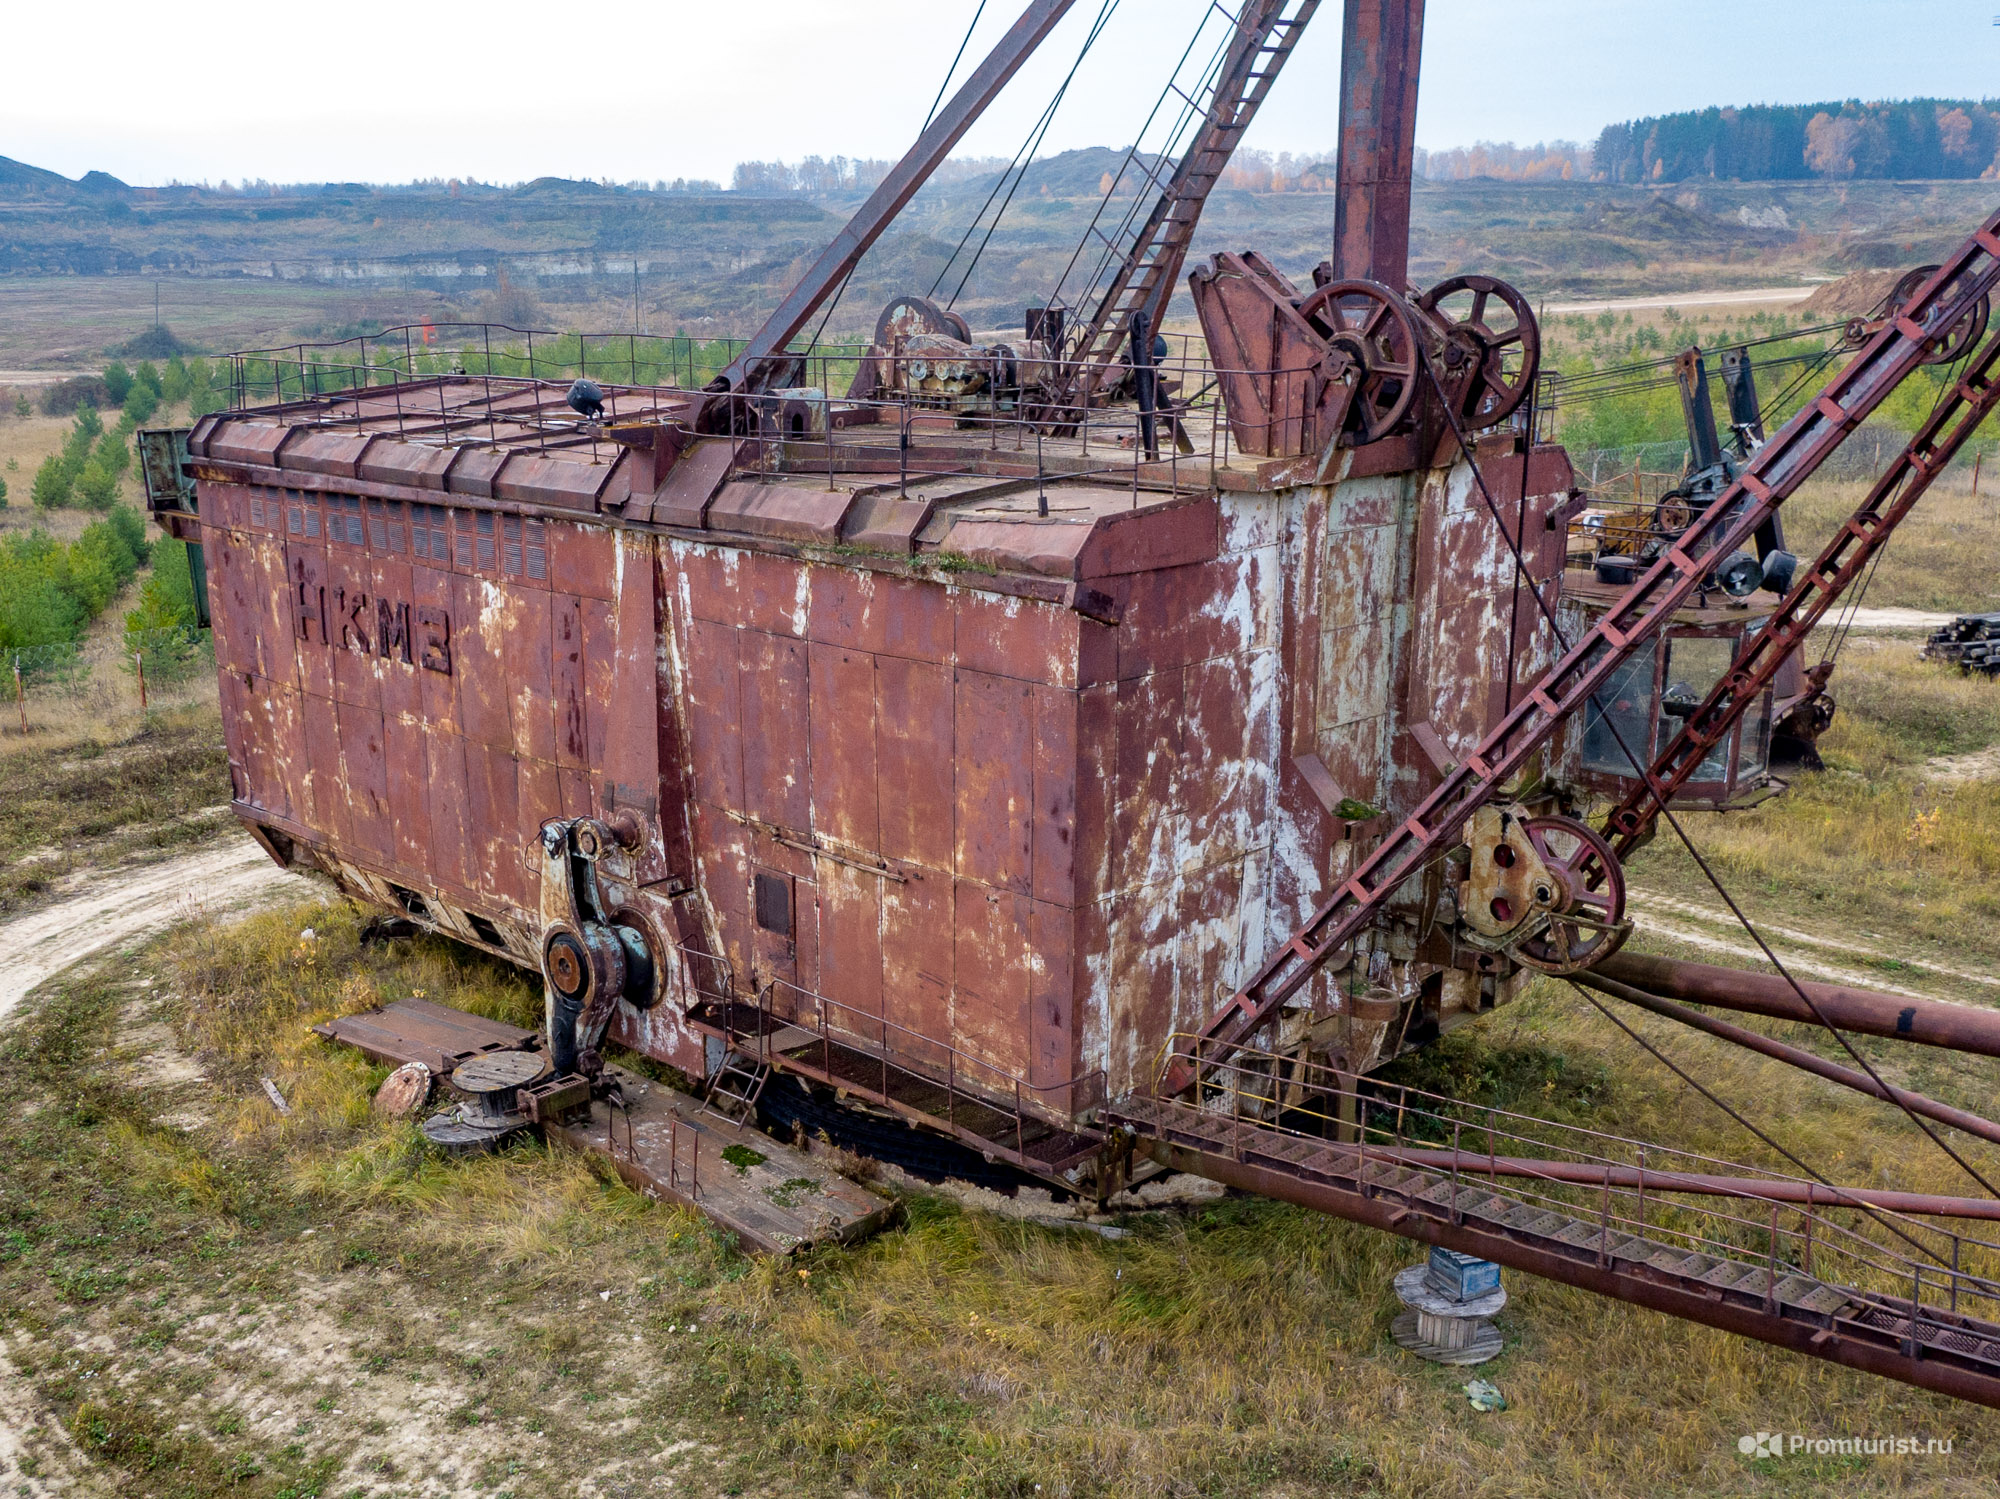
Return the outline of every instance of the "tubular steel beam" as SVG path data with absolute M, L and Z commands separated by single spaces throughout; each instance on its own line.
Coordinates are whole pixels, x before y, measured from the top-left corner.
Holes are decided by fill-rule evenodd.
M 738 393 L 753 384 L 764 365 L 783 350 L 842 283 L 858 262 L 1072 5 L 1074 0 L 1032 0 L 1020 17 L 765 322 L 734 361 L 708 389 Z
M 1409 228 L 1424 0 L 1346 0 L 1342 52 L 1333 261 L 1337 279 L 1365 278 L 1380 282 L 1400 294 L 1407 284 Z
M 1847 1335 L 1828 1336 L 1826 1330 L 1729 1299 L 1621 1272 L 1616 1263 L 1600 1265 L 1593 1252 L 1561 1253 L 1546 1243 L 1528 1243 L 1472 1219 L 1454 1223 L 1447 1216 L 1415 1211 L 1391 1192 L 1377 1196 L 1221 1154 L 1157 1140 L 1149 1142 L 1150 1155 L 1171 1169 L 1196 1174 L 1249 1193 L 1291 1202 L 1426 1244 L 1439 1245 L 1602 1295 L 1986 1406 L 2000 1408 L 2000 1377 L 1938 1359 L 1911 1359 L 1899 1344 Z
M 1810 567 L 1800 569 L 1796 581 L 1768 622 L 1746 643 L 1735 664 L 1659 752 L 1647 775 L 1604 820 L 1603 828 L 1621 859 L 1645 840 L 1662 807 L 1725 737 L 1834 603 L 1887 542 L 1888 537 L 2000 401 L 2000 333 L 1984 347 Z
M 2000 212 L 1994 213 L 1928 280 L 1898 317 L 1884 325 L 1835 377 L 1748 461 L 1742 472 L 1411 813 L 1388 833 L 1357 869 L 1207 1022 L 1200 1035 L 1223 1050 L 1247 1041 L 1332 957 L 1364 929 L 1399 888 L 1459 841 L 1465 819 L 1537 760 L 1544 746 L 1567 718 L 1582 708 L 1636 650 L 1657 636 L 1706 578 L 1715 561 L 1742 548 L 1825 459 L 1923 362 L 1935 338 L 1958 323 L 2000 280 Z M 1198 1077 L 1195 1065 L 1183 1059 L 1173 1062 L 1162 1081 L 1168 1094 L 1184 1092 Z
M 1532 1158 L 1461 1154 L 1456 1160 L 1450 1150 L 1430 1150 L 1370 1145 L 1367 1154 L 1416 1168 L 1449 1171 L 1458 1164 L 1471 1182 L 1493 1175 L 1515 1179 L 1535 1179 L 1563 1184 L 1722 1197 L 1805 1206 L 1848 1207 L 1865 1206 L 1895 1213 L 2000 1222 L 2000 1199 L 1950 1197 L 1908 1192 L 1825 1186 L 1819 1183 L 1699 1174 L 1584 1162 L 1567 1162 Z
M 1862 1072 L 1836 1064 L 1807 1051 L 1728 1023 L 1591 971 L 1570 975 L 1572 981 L 1656 1014 L 1872 1097 L 1897 1104 L 1907 1110 L 1996 1143 L 2000 1143 L 2000 1124 L 1907 1090 L 1880 1083 Z
M 1855 988 L 1802 981 L 1797 985 L 1836 1029 L 1987 1056 L 2000 1056 L 2000 1012 L 1968 1005 L 1890 995 Z M 1602 978 L 1656 996 L 1818 1026 L 1819 1020 L 1786 978 L 1638 953 L 1620 952 L 1608 957 L 1580 979 Z

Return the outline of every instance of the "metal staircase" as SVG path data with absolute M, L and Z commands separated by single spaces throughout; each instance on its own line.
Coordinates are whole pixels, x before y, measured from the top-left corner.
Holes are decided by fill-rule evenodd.
M 770 1062 L 746 1057 L 734 1050 L 726 1050 L 721 1065 L 712 1076 L 704 1100 L 707 1109 L 736 1124 L 754 1123 L 757 1103 L 772 1072 Z
M 1119 258 L 1114 276 L 1089 321 L 1077 331 L 1076 356 L 1082 382 L 1093 387 L 1116 361 L 1136 313 L 1145 312 L 1148 326 L 1157 330 L 1206 201 L 1319 4 L 1319 0 L 1248 0 L 1206 102 L 1203 124 L 1187 147 L 1150 213 L 1122 252 L 1100 231 L 1093 231 Z
M 1958 1311 L 1960 1302 L 2000 1315 L 2000 1283 L 1959 1266 L 1993 1267 L 1998 1247 L 1860 1208 L 1860 1231 L 1822 1210 L 1739 1195 L 1720 1207 L 1692 1206 L 1678 1195 L 1675 1172 L 1648 1167 L 1637 1188 L 1598 1188 L 1489 1174 L 1488 1150 L 1453 1148 L 1447 1166 L 1411 1164 L 1385 1128 L 1360 1124 L 1347 1142 L 1289 1129 L 1210 1103 L 1134 1094 L 1107 1105 L 1101 1120 L 1164 1165 L 1303 1206 L 1841 1364 L 1991 1406 L 2000 1406 L 2000 1323 Z M 1519 1139 L 1489 1116 L 1483 1130 L 1454 1122 L 1449 1133 Z M 1396 1112 L 1400 1121 L 1444 1121 L 1404 1099 Z M 1828 1266 L 1881 1285 L 1867 1290 L 1826 1278 Z M 1883 1239 L 1909 1239 L 1919 1252 L 1898 1255 Z M 1319 1121 L 1337 1135 L 1340 1126 L 1329 1116 Z

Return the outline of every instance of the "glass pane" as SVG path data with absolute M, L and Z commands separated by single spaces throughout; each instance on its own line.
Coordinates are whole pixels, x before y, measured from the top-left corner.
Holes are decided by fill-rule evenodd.
M 1625 750 L 1648 764 L 1654 752 L 1651 700 L 1656 642 L 1650 642 L 1634 652 L 1593 697 L 1587 710 L 1582 756 L 1584 763 L 1590 769 L 1628 777 L 1642 775 L 1644 766 L 1635 769 Z
M 1733 662 L 1738 641 L 1732 639 L 1681 638 L 1669 640 L 1661 706 L 1661 743 L 1678 734 Z M 1715 783 L 1728 778 L 1728 742 L 1726 738 L 1708 753 L 1691 777 L 1694 782 Z
M 1767 690 L 1759 695 L 1743 716 L 1738 761 L 1738 783 L 1742 785 L 1766 775 L 1769 764 L 1769 747 L 1772 694 Z

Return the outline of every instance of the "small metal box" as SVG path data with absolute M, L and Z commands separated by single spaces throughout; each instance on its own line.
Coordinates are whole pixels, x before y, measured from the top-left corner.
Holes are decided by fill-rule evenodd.
M 1456 1301 L 1468 1301 L 1492 1292 L 1499 1287 L 1500 1268 L 1496 1263 L 1440 1247 L 1432 1247 L 1424 1279 L 1433 1290 Z

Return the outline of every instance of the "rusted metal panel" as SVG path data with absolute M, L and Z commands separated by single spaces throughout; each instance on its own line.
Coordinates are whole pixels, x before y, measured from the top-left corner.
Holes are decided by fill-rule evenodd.
M 225 421 L 207 435 L 201 455 L 219 463 L 271 465 L 278 449 L 291 434 L 291 429 L 274 423 L 236 419 Z
M 949 667 L 884 655 L 876 660 L 879 848 L 886 857 L 947 873 L 954 868 L 954 767 L 950 756 L 939 753 L 939 746 L 953 743 L 954 705 L 952 674 Z M 948 963 L 940 972 L 949 975 Z
M 732 612 L 726 616 L 746 629 L 784 636 L 806 635 L 812 569 L 789 559 L 752 551 L 726 553 L 723 587 L 731 591 Z
M 809 687 L 811 828 L 859 850 L 875 850 L 879 843 L 875 673 L 872 655 L 821 645 L 808 647 Z
M 454 613 L 456 592 L 452 573 L 436 566 L 416 566 L 411 571 L 412 649 L 418 669 L 417 676 L 423 717 L 437 734 L 456 736 L 464 733 L 463 721 L 458 705 L 458 686 L 463 674 L 463 663 L 458 659 Z
M 1035 707 L 1032 687 L 1023 682 L 960 669 L 954 684 L 954 754 L 955 841 L 953 870 L 957 875 L 1025 897 L 1033 887 L 1032 836 L 1034 796 L 1033 776 Z
M 551 764 L 557 760 L 556 727 L 551 674 L 553 633 L 549 595 L 539 590 L 503 585 L 498 590 L 506 679 L 511 742 L 517 756 Z M 652 706 L 644 697 L 632 711 L 646 711 Z
M 885 977 L 883 1003 L 884 1017 L 905 1031 L 946 1040 L 951 1036 L 952 996 L 955 963 L 953 882 L 948 873 L 883 885 L 882 955 Z
M 509 705 L 509 667 L 504 616 L 499 606 L 498 591 L 480 579 L 454 574 L 450 609 L 453 675 L 458 685 L 458 708 L 461 731 L 468 740 L 495 750 L 512 751 L 513 728 Z
M 752 873 L 746 828 L 708 803 L 697 801 L 692 808 L 695 844 L 703 894 L 713 914 L 721 947 L 716 955 L 726 964 L 741 993 L 754 993 L 750 944 L 752 931 L 751 908 Z
M 601 802 L 606 815 L 624 811 L 636 818 L 643 844 L 635 861 L 635 875 L 642 883 L 658 879 L 665 874 L 664 846 L 660 828 L 660 707 L 658 693 L 660 614 L 655 593 L 656 571 L 652 537 L 620 532 L 618 541 L 619 594 L 612 608 L 611 679 L 605 696 L 592 698 L 605 709 L 606 735 L 598 765 L 602 765 Z M 593 661 L 606 653 L 593 648 Z
M 1029 681 L 1073 687 L 1077 680 L 1078 615 L 1063 607 L 1016 598 L 969 592 L 960 595 L 957 608 L 957 661 L 961 669 Z
M 315 431 L 295 430 L 292 438 L 283 445 L 282 461 L 286 468 L 330 476 L 352 478 L 358 475 L 360 458 L 372 439 L 368 434 L 336 431 Z
M 961 519 L 954 521 L 940 542 L 939 549 L 963 556 L 985 568 L 1068 579 L 1080 577 L 1080 560 L 1094 531 L 1092 522 L 1040 522 L 1026 516 L 1019 520 Z
M 727 438 L 710 438 L 694 441 L 669 472 L 653 497 L 650 519 L 657 524 L 698 529 L 703 526 L 706 509 L 734 460 L 735 442 Z
M 332 698 L 307 694 L 301 704 L 307 755 L 307 802 L 312 811 L 312 826 L 329 831 L 340 843 L 351 844 L 355 839 L 342 777 L 339 727 Z
M 339 738 L 339 774 L 349 816 L 349 839 L 352 845 L 379 860 L 389 857 L 392 840 L 382 717 L 378 710 L 349 703 L 335 703 L 335 721 Z
M 1039 898 L 1031 903 L 1028 947 L 1030 1052 L 1027 1077 L 1043 1089 L 1065 1083 L 1088 1070 L 1080 1064 L 1073 1022 L 1080 984 L 1087 983 L 1077 971 L 1075 956 L 1076 915 L 1065 899 L 1056 903 Z M 1045 1094 L 1042 1102 L 1065 1110 L 1075 1106 L 1072 1100 Z
M 370 585 L 374 629 L 373 654 L 381 706 L 386 717 L 407 715 L 420 720 L 423 714 L 424 694 L 421 678 L 426 674 L 421 664 L 421 643 L 415 605 L 412 566 L 399 557 L 375 558 Z
M 616 463 L 625 461 L 625 454 L 618 452 L 613 462 L 592 463 L 565 456 L 541 456 L 516 452 L 492 480 L 492 498 L 587 512 L 595 512 L 599 498 L 611 481 Z
M 359 460 L 356 472 L 360 478 L 373 482 L 403 485 L 440 492 L 445 489 L 445 475 L 460 449 L 395 441 L 377 441 L 370 444 Z
M 393 862 L 406 874 L 421 881 L 426 874 L 430 859 L 431 831 L 429 813 L 430 768 L 427 746 L 430 736 L 418 715 L 390 714 L 382 721 L 387 810 Z
M 1250 554 L 1139 574 L 1130 580 L 1118 629 L 1118 676 L 1131 678 L 1151 671 L 1246 652 L 1275 638 L 1274 600 L 1263 585 L 1261 558 Z
M 1031 902 L 1023 896 L 962 878 L 954 883 L 952 927 L 956 944 L 954 989 L 948 1035 L 950 1044 L 1002 1073 L 1025 1077 L 1031 1067 L 1030 954 Z M 996 1079 L 975 1075 L 972 1080 L 990 1088 Z
M 1164 672 L 1118 683 L 1114 720 L 1116 747 L 1111 886 L 1122 893 L 1162 882 L 1173 875 L 1181 833 L 1176 770 L 1181 760 L 1184 713 L 1181 673 Z
M 961 595 L 926 581 L 907 579 L 881 573 L 817 566 L 812 571 L 808 626 L 811 638 L 836 646 L 940 664 L 952 659 Z
M 1220 517 L 1217 499 L 1202 495 L 1124 515 L 1109 516 L 1098 520 L 1078 561 L 1078 576 L 1088 579 L 1174 568 L 1213 559 L 1219 551 Z
M 907 975 L 894 974 L 884 983 L 884 886 L 890 883 L 880 876 L 828 860 L 820 863 L 818 887 L 818 962 L 820 991 L 842 1008 L 831 1017 L 839 1027 L 869 1039 L 881 1039 L 881 1027 L 867 1027 L 859 1017 L 884 1015 L 884 990 L 908 983 Z
M 1076 733 L 1078 754 L 1074 781 L 1073 884 L 1069 901 L 1082 906 L 1113 889 L 1113 852 L 1115 840 L 1118 754 L 1118 690 L 1114 683 L 1084 689 L 1078 694 Z M 1082 951 L 1101 952 L 1101 948 L 1085 946 Z
M 550 585 L 553 590 L 582 598 L 609 600 L 615 596 L 617 577 L 614 533 L 605 529 L 578 523 L 552 521 L 547 524 L 546 537 L 549 555 Z
M 607 765 L 613 728 L 612 697 L 618 686 L 617 662 L 618 622 L 612 605 L 590 597 L 579 601 L 583 629 L 586 700 L 592 705 L 585 722 L 588 763 L 597 769 L 593 794 L 598 798 L 599 810 L 603 811 L 603 768 Z
M 1030 834 L 1032 865 L 1030 892 L 1037 901 L 1066 907 L 1074 903 L 1077 891 L 1075 845 L 1078 762 L 1078 695 L 1070 690 L 1038 686 L 1031 690 L 1034 721 L 1032 811 Z
M 523 909 L 532 907 L 519 841 L 521 824 L 519 776 L 516 759 L 505 746 L 495 747 L 469 739 L 462 741 L 466 765 L 469 838 L 479 866 L 476 887 L 484 895 Z
M 590 715 L 584 664 L 584 629 L 582 612 L 577 599 L 554 594 L 550 608 L 551 642 L 550 687 L 554 719 L 554 759 L 566 771 L 581 771 L 590 765 L 587 723 Z
M 807 764 L 807 658 L 804 643 L 751 629 L 740 632 L 740 696 L 742 716 L 743 810 L 760 820 L 796 832 L 810 826 L 810 791 Z
M 1187 846 L 1176 864 L 1184 866 L 1191 857 L 1207 861 L 1239 857 L 1269 837 L 1268 809 L 1265 804 L 1276 744 L 1261 733 L 1272 718 L 1264 704 L 1275 681 L 1275 662 L 1245 653 L 1208 660 L 1185 668 L 1181 674 L 1182 702 L 1188 730 L 1182 735 L 1182 761 L 1176 775 Z
M 686 710 L 695 795 L 715 807 L 742 808 L 745 803 L 738 630 L 696 617 L 687 623 L 688 658 Z

